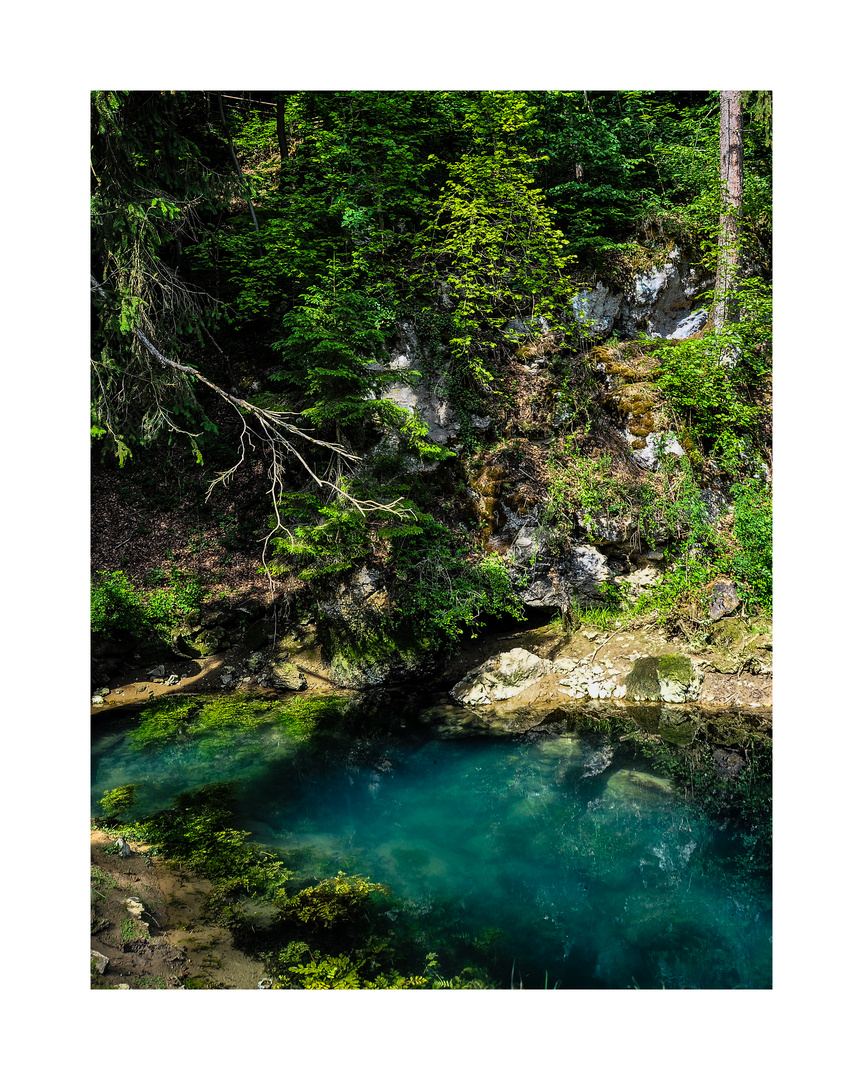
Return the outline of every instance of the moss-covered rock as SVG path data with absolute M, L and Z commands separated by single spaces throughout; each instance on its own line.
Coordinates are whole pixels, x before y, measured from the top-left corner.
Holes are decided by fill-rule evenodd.
M 392 633 L 382 626 L 367 626 L 363 634 L 350 634 L 343 631 L 329 631 L 327 651 L 330 655 L 330 674 L 334 682 L 343 687 L 358 689 L 414 680 L 435 671 L 439 658 L 428 648 L 429 644 L 406 632 Z
M 696 674 L 691 661 L 688 657 L 678 654 L 666 654 L 657 658 L 657 671 L 661 700 L 668 702 L 683 702 L 695 696 L 691 691 L 696 683 Z
M 305 690 L 307 681 L 304 675 L 295 664 L 288 661 L 281 661 L 273 664 L 269 680 L 276 688 L 297 691 Z
M 682 702 L 695 699 L 700 683 L 698 676 L 689 658 L 680 654 L 667 654 L 657 657 L 643 657 L 636 660 L 630 673 L 625 680 L 627 696 L 637 701 L 649 701 Z

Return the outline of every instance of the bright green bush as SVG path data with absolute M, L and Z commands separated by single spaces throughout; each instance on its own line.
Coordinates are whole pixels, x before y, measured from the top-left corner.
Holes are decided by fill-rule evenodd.
M 745 594 L 767 612 L 772 611 L 772 501 L 769 489 L 764 485 L 752 480 L 736 484 L 732 490 L 734 497 L 734 534 L 740 548 L 732 558 L 733 572 L 743 587 Z
M 197 614 L 205 595 L 205 587 L 193 576 L 174 569 L 169 575 L 170 585 L 164 588 L 146 591 L 136 588 L 123 571 L 99 572 L 91 583 L 91 631 L 111 637 L 126 633 L 140 639 L 156 632 L 165 638 L 172 627 Z

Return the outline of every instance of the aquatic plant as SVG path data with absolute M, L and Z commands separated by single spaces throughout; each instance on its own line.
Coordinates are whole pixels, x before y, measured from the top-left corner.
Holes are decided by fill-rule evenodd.
M 105 791 L 103 796 L 100 800 L 100 804 L 105 812 L 106 817 L 110 819 L 116 818 L 118 814 L 131 808 L 135 801 L 135 794 L 137 785 L 125 785 L 114 789 Z
M 230 733 L 277 721 L 298 741 L 305 741 L 322 725 L 336 721 L 344 708 L 344 700 L 334 695 L 323 695 L 318 697 L 296 698 L 286 701 L 249 697 L 218 697 L 202 700 L 199 696 L 177 697 L 151 702 L 141 710 L 142 719 L 130 737 L 133 747 L 142 750 L 154 750 L 174 742 L 180 742 L 219 732 Z

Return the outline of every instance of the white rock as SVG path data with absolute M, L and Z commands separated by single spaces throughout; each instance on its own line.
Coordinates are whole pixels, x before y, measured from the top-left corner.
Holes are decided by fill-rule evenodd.
M 95 960 L 95 968 L 99 975 L 104 974 L 104 973 L 110 962 L 108 957 L 95 950 L 91 950 L 91 960 Z

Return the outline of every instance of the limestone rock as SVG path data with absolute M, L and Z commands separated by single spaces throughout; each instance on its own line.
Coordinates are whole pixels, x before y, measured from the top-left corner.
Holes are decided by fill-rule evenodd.
M 304 690 L 307 686 L 307 681 L 304 675 L 296 666 L 288 661 L 284 661 L 273 665 L 271 672 L 268 676 L 268 682 L 276 688 L 297 691 Z
M 710 286 L 712 280 L 696 265 L 692 265 L 679 247 L 673 246 L 661 264 L 639 274 L 624 292 L 614 292 L 602 282 L 597 282 L 593 288 L 579 291 L 571 301 L 573 317 L 583 335 L 593 339 L 607 337 L 615 328 L 630 338 L 645 330 L 649 336 L 675 340 L 684 339 L 701 330 L 707 324 L 708 310 L 697 303 L 703 290 Z
M 593 289 L 579 291 L 571 302 L 574 318 L 585 335 L 592 338 L 601 338 L 609 335 L 620 316 L 624 303 L 623 295 L 612 293 L 610 289 L 599 281 Z
M 91 950 L 91 965 L 99 975 L 103 975 L 110 962 L 108 957 L 95 950 Z
M 650 656 L 637 659 L 625 681 L 628 696 L 636 701 L 649 701 L 682 702 L 695 700 L 701 685 L 701 680 L 688 657 L 678 654 L 667 654 L 659 657 Z
M 517 648 L 493 657 L 467 674 L 451 691 L 452 696 L 464 705 L 486 705 L 514 697 L 538 681 L 552 669 L 553 664 L 521 648 Z
M 672 431 L 659 433 L 651 432 L 645 438 L 643 447 L 632 450 L 632 455 L 640 465 L 654 470 L 659 467 L 663 454 L 672 454 L 679 458 L 685 456 L 685 451 Z M 624 433 L 631 445 L 639 441 L 627 429 Z
M 711 621 L 715 622 L 730 614 L 740 606 L 740 598 L 734 583 L 727 579 L 721 579 L 715 583 L 712 593 L 709 608 L 709 614 Z

